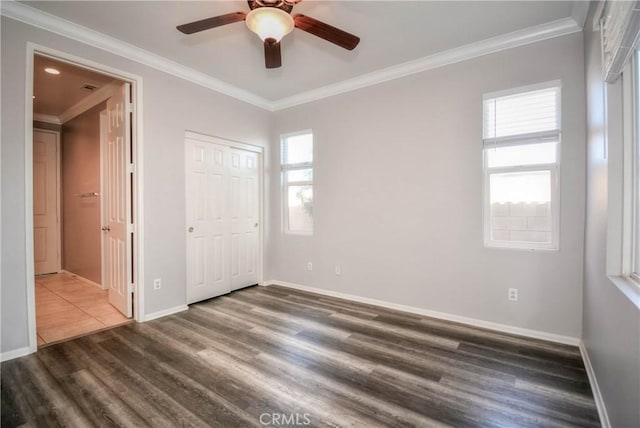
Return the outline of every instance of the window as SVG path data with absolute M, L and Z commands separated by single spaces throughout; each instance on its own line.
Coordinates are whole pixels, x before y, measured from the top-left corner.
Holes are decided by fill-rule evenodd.
M 286 135 L 281 137 L 281 165 L 283 189 L 283 216 L 285 232 L 297 234 L 313 234 L 313 136 L 311 132 L 307 132 Z
M 485 95 L 483 99 L 484 203 L 484 223 L 485 247 L 558 250 L 558 183 L 560 132 L 560 85 L 557 81 L 496 94 Z
M 608 278 L 640 309 L 640 143 L 639 139 L 640 113 L 640 85 L 638 73 L 638 53 L 634 52 L 629 61 L 625 63 L 621 73 L 615 81 L 605 83 L 605 132 L 607 148 L 607 244 L 606 253 Z

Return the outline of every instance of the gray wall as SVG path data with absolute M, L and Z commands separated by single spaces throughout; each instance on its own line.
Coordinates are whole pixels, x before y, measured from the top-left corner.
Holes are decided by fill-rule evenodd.
M 143 77 L 144 97 L 144 129 L 145 287 L 146 313 L 152 313 L 185 303 L 185 274 L 184 145 L 184 130 L 191 130 L 258 145 L 265 146 L 270 130 L 270 113 L 156 70 L 60 36 L 2 17 L 1 28 L 2 92 L 1 145 L 2 242 L 1 301 L 2 323 L 0 352 L 5 352 L 28 346 L 25 247 L 25 186 L 24 134 L 26 43 L 30 41 L 108 65 Z M 162 289 L 154 291 L 152 285 L 153 278 L 162 278 Z
M 102 284 L 101 197 L 79 198 L 79 194 L 94 192 L 100 193 L 101 185 L 100 156 L 100 112 L 106 108 L 105 101 L 69 121 L 62 126 L 61 172 L 62 180 L 62 212 L 63 230 L 62 237 L 63 259 L 63 269 L 99 284 Z
M 583 339 L 599 385 L 612 426 L 617 427 L 640 427 L 640 311 L 608 278 L 606 274 L 608 161 L 605 157 L 604 120 L 604 95 L 599 32 L 593 32 L 587 27 L 584 33 L 587 102 L 587 165 L 585 259 L 584 266 Z M 594 6 L 586 22 L 591 23 Z
M 574 34 L 474 59 L 275 113 L 271 171 L 278 171 L 279 134 L 312 128 L 315 142 L 314 197 L 315 234 L 311 237 L 284 235 L 281 230 L 279 179 L 272 178 L 271 244 L 269 248 L 269 279 L 285 281 L 577 338 L 581 335 L 585 137 L 583 47 L 581 34 Z M 482 229 L 482 97 L 484 93 L 558 79 L 562 80 L 561 240 L 559 252 L 537 252 L 483 248 Z M 520 302 L 507 301 L 507 287 L 520 288 Z M 334 275 L 334 264 L 341 265 L 342 276 Z M 312 273 L 306 270 L 308 260 L 315 264 Z

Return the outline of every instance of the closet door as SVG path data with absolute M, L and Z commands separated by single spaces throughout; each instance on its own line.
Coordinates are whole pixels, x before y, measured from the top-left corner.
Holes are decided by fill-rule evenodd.
M 228 204 L 230 180 L 229 162 L 230 158 L 230 149 L 226 146 L 190 139 L 186 139 L 186 190 L 187 250 L 187 302 L 191 303 L 227 293 L 231 290 L 230 269 L 230 240 L 231 230 Z
M 260 253 L 259 249 L 260 233 L 259 215 L 260 211 L 259 196 L 259 155 L 253 152 L 232 148 L 231 153 L 230 177 L 231 183 L 230 193 L 231 225 L 231 289 L 238 289 L 258 283 L 258 270 Z

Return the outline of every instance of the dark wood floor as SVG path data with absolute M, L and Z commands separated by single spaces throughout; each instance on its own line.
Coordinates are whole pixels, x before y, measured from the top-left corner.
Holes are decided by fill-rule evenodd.
M 596 408 L 578 348 L 501 334 L 457 324 L 283 288 L 274 286 L 250 288 L 192 306 L 189 311 L 143 324 L 132 324 L 40 349 L 38 353 L 1 364 L 1 426 L 151 426 L 155 427 L 202 426 L 243 427 L 267 425 L 293 426 L 296 421 L 300 426 L 455 426 L 507 427 L 522 426 L 599 426 Z

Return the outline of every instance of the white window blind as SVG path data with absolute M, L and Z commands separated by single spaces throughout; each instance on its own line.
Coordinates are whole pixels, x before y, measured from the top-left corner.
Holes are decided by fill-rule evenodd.
M 640 32 L 640 1 L 635 0 L 633 1 L 607 1 L 603 3 L 602 13 L 600 17 L 600 21 L 602 52 L 602 59 L 605 81 L 612 83 L 618 78 L 632 54 L 634 50 L 634 44 L 637 43 Z
M 545 138 L 558 139 L 560 131 L 560 119 L 559 102 L 560 90 L 559 86 L 555 86 L 526 92 L 496 97 L 485 97 L 483 105 L 484 114 L 483 139 L 485 146 L 506 143 L 511 145 L 519 140 L 525 143 L 529 140 L 535 139 L 539 141 Z

